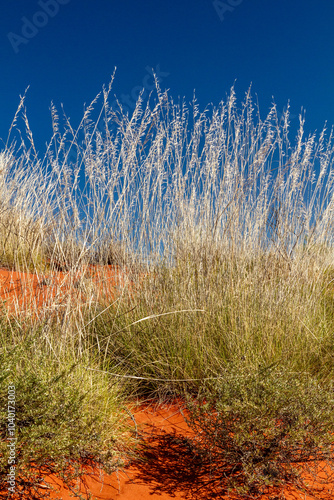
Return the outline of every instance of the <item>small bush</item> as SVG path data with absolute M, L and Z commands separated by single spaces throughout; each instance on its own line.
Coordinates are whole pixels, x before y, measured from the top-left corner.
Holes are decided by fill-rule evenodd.
M 85 356 L 79 360 L 59 358 L 41 352 L 37 353 L 32 339 L 14 347 L 2 347 L 0 358 L 0 491 L 7 491 L 6 476 L 9 472 L 8 453 L 8 386 L 15 386 L 15 424 L 16 450 L 15 461 L 17 484 L 23 498 L 32 498 L 32 493 L 43 480 L 43 474 L 55 473 L 62 476 L 70 486 L 73 480 L 83 474 L 82 465 L 87 464 L 100 467 L 109 472 L 123 465 L 130 441 L 126 435 L 127 429 L 122 411 L 122 392 L 117 384 L 101 372 L 86 369 L 95 365 Z
M 195 443 L 204 463 L 208 465 L 208 475 L 211 486 L 215 485 L 221 491 L 234 490 L 246 495 L 262 494 L 269 491 L 269 487 L 277 487 L 285 483 L 296 484 L 301 488 L 305 486 L 301 480 L 303 472 L 307 471 L 317 461 L 325 461 L 334 465 L 334 447 L 333 443 L 334 421 L 334 406 L 333 387 L 324 387 L 313 378 L 306 374 L 287 372 L 283 367 L 275 366 L 251 370 L 241 365 L 228 367 L 215 382 L 209 383 L 197 401 L 188 398 L 186 419 L 196 434 Z

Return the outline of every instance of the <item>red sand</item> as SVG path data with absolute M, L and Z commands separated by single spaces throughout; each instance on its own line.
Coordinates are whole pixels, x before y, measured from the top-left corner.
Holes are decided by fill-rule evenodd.
M 87 478 L 87 482 L 85 486 L 81 484 L 83 493 L 86 485 L 92 494 L 99 500 L 115 499 L 130 500 L 135 500 L 158 499 L 163 500 L 184 498 L 183 492 L 174 491 L 173 485 L 160 485 L 159 472 L 156 478 L 155 474 L 161 466 L 161 475 L 163 476 L 163 469 L 168 470 L 168 462 L 164 464 L 155 464 L 152 470 L 153 475 L 150 474 L 150 465 L 139 467 L 133 465 L 122 471 L 110 475 L 104 475 L 103 479 L 99 478 L 97 473 L 92 477 Z M 178 405 L 165 405 L 156 408 L 147 406 L 133 411 L 134 418 L 136 422 L 137 428 L 139 433 L 144 433 L 148 437 L 155 437 L 161 435 L 166 436 L 184 436 L 191 435 L 191 430 L 189 429 L 182 416 Z M 58 491 L 64 500 L 71 498 L 68 494 L 68 490 L 58 482 Z M 52 493 L 50 498 L 56 498 L 56 493 Z
M 94 299 L 114 300 L 127 283 L 132 291 L 134 284 L 126 270 L 113 266 L 91 266 L 86 268 L 85 273 L 79 272 L 51 272 L 38 275 L 27 272 L 9 270 L 0 268 L 0 304 L 8 311 L 13 314 L 23 313 L 28 316 L 44 309 L 45 312 L 54 310 L 56 306 L 65 305 L 70 298 L 72 303 L 84 303 L 89 295 L 87 288 L 90 280 L 99 285 L 94 291 Z M 101 296 L 95 295 L 98 290 Z M 82 280 L 82 276 L 87 279 Z
M 83 499 L 112 500 L 170 500 L 181 499 L 186 500 L 223 498 L 238 499 L 237 495 L 221 496 L 203 481 L 190 448 L 189 439 L 194 434 L 186 423 L 180 410 L 180 403 L 158 405 L 147 404 L 132 410 L 139 435 L 143 437 L 147 446 L 145 454 L 147 460 L 135 463 L 125 469 L 111 475 L 86 469 L 87 473 L 78 485 Z M 76 290 L 74 280 L 68 285 L 69 274 L 59 272 L 50 277 L 32 275 L 28 273 L 17 272 L 0 269 L 0 296 L 6 309 L 12 313 L 20 311 L 37 310 L 40 306 L 47 307 L 56 297 L 58 301 L 64 300 L 70 294 L 76 294 L 77 299 L 85 299 L 81 291 Z M 287 485 L 278 496 L 277 492 L 261 497 L 264 500 L 311 500 L 315 499 L 326 500 L 334 500 L 334 482 L 326 485 L 322 481 L 330 471 L 324 464 L 317 464 L 324 469 L 318 473 L 316 482 L 309 476 L 309 494 L 299 492 Z M 42 489 L 43 494 L 50 492 L 49 498 L 67 500 L 74 498 L 73 494 L 64 485 L 60 479 L 53 476 L 45 476 L 45 483 L 53 486 L 54 491 L 47 487 Z M 108 291 L 113 298 L 116 284 L 122 284 L 127 277 L 123 271 L 109 267 L 102 270 L 108 286 L 103 286 L 104 294 Z M 90 270 L 91 276 L 100 282 L 102 274 L 96 268 Z M 0 491 L 0 498 L 6 498 L 5 493 Z M 16 500 L 16 496 L 10 495 L 10 500 Z

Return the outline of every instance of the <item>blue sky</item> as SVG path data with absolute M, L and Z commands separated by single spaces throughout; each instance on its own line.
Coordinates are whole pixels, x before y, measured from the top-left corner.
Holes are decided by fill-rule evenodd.
M 217 104 L 226 96 L 234 82 L 238 99 L 242 100 L 250 84 L 259 101 L 262 116 L 266 114 L 273 97 L 280 111 L 290 99 L 292 118 L 298 123 L 298 115 L 302 107 L 306 110 L 306 127 L 308 131 L 321 130 L 326 120 L 330 126 L 334 123 L 334 30 L 334 2 L 303 0 L 179 0 L 175 1 L 145 0 L 141 2 L 129 0 L 16 0 L 11 2 L 3 2 L 0 24 L 2 77 L 0 81 L 0 138 L 6 140 L 9 127 L 19 102 L 19 97 L 30 84 L 26 102 L 28 115 L 37 145 L 41 150 L 51 134 L 50 104 L 52 100 L 58 108 L 63 104 L 73 126 L 77 125 L 82 115 L 84 103 L 89 103 L 109 80 L 113 70 L 117 67 L 113 93 L 131 105 L 139 87 L 152 85 L 150 67 L 156 71 L 162 88 L 168 88 L 173 97 L 183 96 L 191 102 L 194 89 L 201 108 L 210 102 Z

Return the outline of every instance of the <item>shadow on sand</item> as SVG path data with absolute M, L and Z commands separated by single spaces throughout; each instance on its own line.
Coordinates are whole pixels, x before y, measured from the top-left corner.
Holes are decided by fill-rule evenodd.
M 151 494 L 159 495 L 166 493 L 172 497 L 181 495 L 185 500 L 237 499 L 287 500 L 315 499 L 330 500 L 334 499 L 334 471 L 331 471 L 331 485 L 328 489 L 328 474 L 323 471 L 317 471 L 317 481 L 313 481 L 310 474 L 307 490 L 302 482 L 294 487 L 286 484 L 276 487 L 265 487 L 261 489 L 256 486 L 252 487 L 247 494 L 242 494 L 241 490 L 245 484 L 245 478 L 240 464 L 216 463 L 210 459 L 207 452 L 190 437 L 186 437 L 175 432 L 164 432 L 157 435 L 145 436 L 141 448 L 140 459 L 135 462 L 136 473 L 133 477 L 134 482 L 146 483 L 150 485 Z M 232 490 L 230 486 L 232 479 L 237 489 Z M 319 472 L 324 481 L 319 480 Z

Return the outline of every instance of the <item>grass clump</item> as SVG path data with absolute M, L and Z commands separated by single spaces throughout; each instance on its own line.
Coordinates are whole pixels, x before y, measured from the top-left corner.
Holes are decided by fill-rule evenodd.
M 0 355 L 1 369 L 0 399 L 1 403 L 0 424 L 0 491 L 7 493 L 7 476 L 10 470 L 9 456 L 8 397 L 8 387 L 15 388 L 15 396 L 11 401 L 11 412 L 14 413 L 15 461 L 16 489 L 23 498 L 42 498 L 43 490 L 38 487 L 46 483 L 45 475 L 54 474 L 59 475 L 72 490 L 75 481 L 87 472 L 87 466 L 106 471 L 110 473 L 123 466 L 129 455 L 130 444 L 134 445 L 125 422 L 127 416 L 123 411 L 124 389 L 103 372 L 86 369 L 94 367 L 94 361 L 85 355 L 76 358 L 69 353 L 58 356 L 55 351 L 47 352 L 46 348 L 37 351 L 36 346 L 38 331 L 33 334 L 28 333 L 26 339 L 22 339 L 19 345 L 9 345 L 8 335 L 6 344 L 2 343 Z
M 45 208 L 40 200 L 45 181 L 40 170 L 26 163 L 23 158 L 16 159 L 12 150 L 0 152 L 0 190 L 1 194 L 0 211 L 0 265 L 7 268 L 33 271 L 42 269 L 46 264 L 46 259 L 43 241 L 49 230 L 48 225 L 45 221 Z M 46 196 L 49 190 L 46 188 Z
M 289 371 L 310 373 L 320 380 L 333 378 L 333 296 L 325 291 L 326 276 L 310 280 L 308 274 L 304 275 L 299 261 L 291 261 L 290 268 L 284 259 L 276 260 L 269 256 L 263 256 L 256 261 L 242 256 L 237 260 L 222 249 L 219 261 L 210 263 L 190 260 L 172 268 L 160 268 L 143 280 L 134 297 L 129 296 L 127 301 L 117 302 L 100 316 L 91 326 L 99 340 L 99 347 L 104 357 L 117 361 L 130 375 L 142 377 L 141 389 L 162 394 L 189 393 L 199 391 L 204 379 L 217 377 L 226 365 L 230 366 L 243 360 L 251 368 L 283 361 Z

